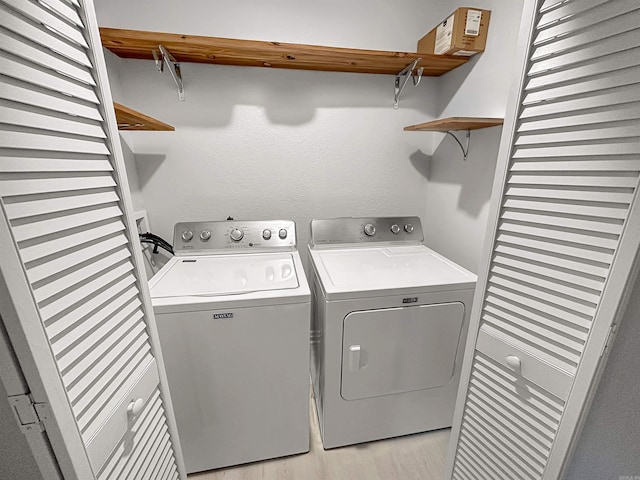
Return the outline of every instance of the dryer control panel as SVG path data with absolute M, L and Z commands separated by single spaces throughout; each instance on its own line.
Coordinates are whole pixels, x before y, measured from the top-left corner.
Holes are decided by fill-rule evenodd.
M 174 251 L 177 256 L 186 255 L 199 255 L 229 253 L 238 253 L 242 251 L 274 251 L 281 250 L 290 251 L 296 249 L 296 233 L 295 222 L 288 220 L 246 221 L 229 220 L 228 221 L 184 222 L 177 223 L 174 228 Z
M 312 246 L 379 243 L 384 242 L 415 244 L 422 244 L 424 239 L 422 227 L 419 217 L 348 217 L 318 220 L 311 220 L 310 227 L 310 242 Z

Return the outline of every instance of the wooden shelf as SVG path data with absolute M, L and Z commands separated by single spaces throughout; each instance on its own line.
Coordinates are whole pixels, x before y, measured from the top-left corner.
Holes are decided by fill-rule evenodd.
M 113 103 L 118 126 L 118 130 L 149 131 L 175 131 L 174 127 L 149 116 L 143 114 L 137 111 L 115 102 Z
M 178 62 L 191 62 L 230 65 L 328 71 L 382 74 L 397 74 L 417 58 L 423 59 L 416 67 L 424 67 L 423 76 L 439 76 L 467 62 L 469 57 L 440 56 L 414 53 L 353 49 L 297 44 L 244 40 L 107 28 L 99 28 L 103 46 L 122 58 L 153 59 L 152 51 L 162 44 L 175 58 Z
M 501 125 L 503 124 L 504 119 L 500 118 L 488 118 L 466 117 L 448 117 L 450 118 L 440 119 L 415 125 L 408 126 L 403 129 L 406 131 L 436 131 L 443 132 L 461 130 L 473 130 L 491 127 Z

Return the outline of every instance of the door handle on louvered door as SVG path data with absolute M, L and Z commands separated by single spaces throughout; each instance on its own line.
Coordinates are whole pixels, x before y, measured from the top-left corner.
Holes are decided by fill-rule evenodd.
M 141 412 L 143 409 L 145 401 L 142 398 L 138 398 L 130 403 L 127 409 L 127 414 L 128 412 L 129 416 L 134 418 L 138 416 Z
M 519 375 L 521 375 L 521 361 L 519 357 L 512 355 L 510 355 L 506 357 L 506 363 L 513 371 Z

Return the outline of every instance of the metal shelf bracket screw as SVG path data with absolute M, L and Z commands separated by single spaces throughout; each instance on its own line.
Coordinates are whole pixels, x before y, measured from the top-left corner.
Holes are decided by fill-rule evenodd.
M 413 73 L 418 63 L 423 59 L 417 58 L 412 63 L 407 66 L 395 76 L 394 88 L 395 92 L 394 99 L 394 109 L 398 109 L 399 105 L 399 98 L 407 83 L 411 76 L 414 86 L 417 86 L 420 82 L 424 71 L 424 67 L 420 67 L 417 71 L 417 75 Z
M 158 45 L 158 50 L 153 50 L 152 52 L 158 71 L 163 72 L 165 63 L 167 65 L 170 73 L 178 89 L 179 101 L 185 101 L 184 86 L 181 74 L 180 64 L 162 44 Z

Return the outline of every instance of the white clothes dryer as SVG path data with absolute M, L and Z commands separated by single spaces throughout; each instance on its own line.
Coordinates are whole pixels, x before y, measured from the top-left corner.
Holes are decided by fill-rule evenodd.
M 188 473 L 212 469 L 309 451 L 309 356 L 310 292 L 296 246 L 295 224 L 291 221 L 225 221 L 218 222 L 178 223 L 174 230 L 174 257 L 150 280 L 150 288 L 178 431 Z
M 312 295 L 311 370 L 315 401 L 324 449 L 443 428 L 451 426 L 476 278 L 473 274 L 423 245 L 423 234 L 419 217 L 399 218 L 345 218 L 311 221 L 309 254 L 312 270 L 310 278 Z

